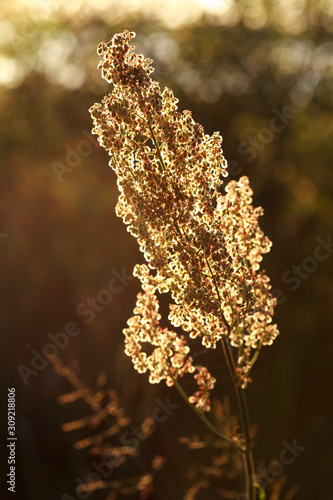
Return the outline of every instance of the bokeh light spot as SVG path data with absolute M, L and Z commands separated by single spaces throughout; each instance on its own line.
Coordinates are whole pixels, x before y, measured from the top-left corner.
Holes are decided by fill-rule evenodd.
M 296 185 L 294 189 L 294 193 L 295 197 L 299 203 L 307 205 L 308 204 L 310 204 L 314 202 L 317 196 L 317 189 L 315 185 L 310 181 L 306 180 L 302 180 Z

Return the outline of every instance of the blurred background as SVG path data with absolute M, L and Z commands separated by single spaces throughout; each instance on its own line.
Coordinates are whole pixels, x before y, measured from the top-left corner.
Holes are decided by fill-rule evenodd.
M 6 436 L 6 407 L 7 387 L 17 388 L 17 498 L 31 500 L 78 498 L 75 492 L 77 476 L 84 480 L 91 471 L 91 459 L 85 451 L 73 448 L 77 436 L 62 432 L 60 424 L 83 416 L 80 406 L 59 406 L 57 398 L 69 389 L 67 382 L 41 361 L 36 371 L 36 357 L 50 341 L 50 336 L 64 331 L 71 321 L 80 330 L 58 354 L 64 362 L 75 364 L 85 384 L 93 387 L 100 372 L 105 372 L 108 386 L 116 390 L 127 413 L 138 426 L 156 404 L 156 397 L 181 405 L 144 445 L 143 459 L 156 452 L 167 457 L 165 469 L 157 475 L 158 491 L 147 498 L 183 500 L 192 480 L 186 474 L 188 464 L 199 465 L 198 451 L 187 451 L 177 438 L 204 431 L 174 389 L 149 385 L 145 375 L 138 375 L 123 352 L 122 330 L 132 313 L 139 286 L 138 280 L 123 279 L 121 290 L 110 299 L 100 292 L 117 273 L 131 275 L 135 263 L 144 261 L 134 240 L 114 211 L 118 194 L 115 175 L 108 165 L 108 157 L 92 137 L 89 107 L 110 90 L 98 72 L 97 44 L 126 29 L 136 31 L 135 50 L 154 60 L 155 76 L 162 88 L 169 85 L 180 100 L 179 109 L 190 109 L 209 135 L 218 129 L 224 138 L 224 154 L 230 165 L 230 180 L 248 175 L 254 192 L 254 203 L 265 209 L 260 225 L 273 242 L 272 252 L 263 259 L 279 303 L 275 318 L 281 333 L 274 345 L 262 351 L 253 373 L 254 382 L 248 390 L 251 421 L 258 425 L 255 453 L 257 463 L 278 458 L 285 440 L 307 448 L 283 472 L 287 477 L 286 488 L 298 484 L 297 500 L 333 500 L 332 310 L 333 128 L 333 4 L 331 0 L 160 0 L 85 0 L 14 0 L 1 2 L 0 39 L 0 100 L 1 164 L 0 179 L 1 352 L 2 436 Z M 221 379 L 221 393 L 230 390 L 224 365 L 216 362 L 212 373 Z M 202 489 L 196 498 L 227 498 Z M 87 297 L 100 299 L 88 317 Z M 90 498 L 106 498 L 109 491 L 102 491 Z M 4 462 L 2 478 L 9 466 Z

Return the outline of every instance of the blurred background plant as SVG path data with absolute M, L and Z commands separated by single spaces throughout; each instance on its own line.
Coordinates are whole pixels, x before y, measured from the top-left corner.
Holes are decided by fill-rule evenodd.
M 153 409 L 156 396 L 164 397 L 163 387 L 149 386 L 144 376 L 138 376 L 123 353 L 123 329 L 132 312 L 140 282 L 136 280 L 97 309 L 91 322 L 77 312 L 78 305 L 107 287 L 113 269 L 130 275 L 135 264 L 143 261 L 135 243 L 113 211 L 118 197 L 114 172 L 106 167 L 107 155 L 91 140 L 91 148 L 81 146 L 92 128 L 88 108 L 109 90 L 97 70 L 97 44 L 125 28 L 136 31 L 136 50 L 154 59 L 154 79 L 172 88 L 182 109 L 189 109 L 209 134 L 219 129 L 224 139 L 223 150 L 233 178 L 248 174 L 255 194 L 254 203 L 265 209 L 260 226 L 273 242 L 273 249 L 263 262 L 280 302 L 275 317 L 282 334 L 254 367 L 256 389 L 248 388 L 251 419 L 260 426 L 254 454 L 266 463 L 281 452 L 281 441 L 294 439 L 308 450 L 284 470 L 290 485 L 297 483 L 300 488 L 295 498 L 329 500 L 333 498 L 331 449 L 333 445 L 331 364 L 332 340 L 332 249 L 327 245 L 325 261 L 313 258 L 318 238 L 330 242 L 333 213 L 333 56 L 333 6 L 331 0 L 204 1 L 194 0 L 153 2 L 148 0 L 93 1 L 14 0 L 1 3 L 0 42 L 1 183 L 0 239 L 2 342 L 2 390 L 15 385 L 18 396 L 18 498 L 58 500 L 65 493 L 75 496 L 75 477 L 86 477 L 91 471 L 91 458 L 87 451 L 74 449 L 71 434 L 63 434 L 58 423 L 76 418 L 56 403 L 58 395 L 67 391 L 66 381 L 56 375 L 50 366 L 30 377 L 26 386 L 16 369 L 19 363 L 31 368 L 32 348 L 40 352 L 50 341 L 47 333 L 63 331 L 68 321 L 76 321 L 82 333 L 70 339 L 61 355 L 67 363 L 77 357 L 85 384 L 92 387 L 101 368 L 137 426 Z M 159 486 L 166 498 L 183 499 L 192 481 L 184 482 L 188 453 L 172 431 L 176 421 L 181 436 L 200 433 L 200 424 L 189 420 L 189 411 L 174 392 L 173 400 L 182 406 L 155 430 L 146 454 L 167 456 Z M 227 373 L 217 358 L 221 394 L 228 390 Z M 277 131 L 271 128 L 271 119 L 281 113 L 286 123 Z M 55 165 L 65 166 L 61 176 Z M 196 498 L 206 498 L 204 488 Z

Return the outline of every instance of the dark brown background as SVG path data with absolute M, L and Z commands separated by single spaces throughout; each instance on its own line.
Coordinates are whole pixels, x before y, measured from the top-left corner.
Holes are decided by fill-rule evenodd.
M 113 270 L 130 274 L 135 263 L 144 261 L 135 242 L 114 212 L 117 196 L 116 180 L 104 151 L 96 146 L 59 180 L 54 171 L 54 162 L 66 164 L 67 147 L 76 150 L 92 128 L 88 108 L 108 91 L 97 70 L 96 44 L 125 28 L 137 31 L 137 49 L 155 60 L 155 78 L 173 89 L 182 109 L 191 109 L 208 134 L 218 130 L 223 134 L 225 156 L 232 164 L 235 179 L 239 169 L 250 178 L 255 194 L 255 203 L 266 209 L 260 225 L 273 241 L 273 247 L 263 264 L 281 300 L 275 316 L 281 334 L 272 347 L 264 349 L 254 371 L 254 382 L 248 390 L 251 420 L 259 425 L 255 456 L 268 462 L 283 450 L 282 440 L 308 447 L 285 471 L 289 485 L 299 484 L 298 500 L 332 500 L 332 455 L 332 254 L 298 281 L 288 282 L 282 277 L 293 265 L 309 267 L 319 238 L 325 240 L 332 234 L 333 132 L 332 19 L 325 10 L 316 14 L 312 4 L 301 12 L 303 26 L 282 28 L 274 16 L 260 27 L 251 27 L 244 8 L 237 23 L 220 25 L 211 17 L 202 18 L 199 23 L 170 31 L 144 14 L 139 20 L 130 15 L 119 25 L 103 22 L 103 16 L 92 15 L 88 21 L 61 15 L 61 11 L 45 20 L 21 13 L 12 20 L 19 33 L 2 48 L 5 55 L 31 67 L 20 81 L 0 88 L 1 108 L 1 209 L 0 234 L 2 354 L 2 434 L 6 435 L 6 387 L 15 386 L 17 394 L 18 464 L 16 497 L 30 500 L 59 499 L 64 492 L 75 496 L 75 477 L 85 478 L 91 470 L 91 458 L 73 448 L 75 436 L 61 432 L 60 423 L 80 417 L 80 408 L 58 406 L 57 399 L 69 386 L 49 367 L 29 379 L 27 387 L 18 373 L 17 365 L 31 366 L 31 348 L 40 352 L 49 340 L 46 334 L 61 332 L 69 321 L 76 321 L 82 332 L 60 353 L 63 361 L 78 360 L 83 381 L 93 386 L 99 372 L 106 372 L 109 385 L 117 390 L 128 413 L 132 414 L 137 425 L 154 407 L 154 399 L 169 396 L 182 407 L 156 430 L 152 441 L 145 443 L 144 458 L 156 451 L 168 456 L 168 463 L 159 480 L 160 498 L 182 499 L 191 482 L 184 479 L 186 460 L 196 463 L 197 455 L 177 443 L 178 437 L 203 430 L 172 388 L 149 386 L 146 376 L 138 376 L 123 353 L 122 331 L 133 308 L 139 285 L 135 278 L 88 324 L 75 310 L 87 296 L 95 297 L 111 278 Z M 57 82 L 51 67 L 62 59 L 44 40 L 57 38 L 69 52 L 68 62 L 85 69 L 81 84 L 75 69 L 67 87 Z M 243 152 L 262 129 L 268 127 L 276 109 L 281 112 L 285 106 L 297 116 L 279 132 L 252 152 Z M 230 390 L 222 360 L 214 360 L 215 372 L 221 380 L 220 391 Z M 105 492 L 95 498 L 107 498 Z

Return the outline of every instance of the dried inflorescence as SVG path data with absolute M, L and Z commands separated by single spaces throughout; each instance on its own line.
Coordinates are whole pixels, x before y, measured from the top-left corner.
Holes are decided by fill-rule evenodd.
M 217 132 L 210 136 L 205 134 L 202 126 L 194 121 L 189 111 L 177 112 L 177 100 L 170 89 L 161 90 L 158 83 L 151 78 L 152 61 L 134 53 L 130 41 L 136 35 L 127 31 L 114 36 L 111 42 L 99 44 L 98 52 L 102 57 L 99 67 L 104 78 L 113 84 L 113 91 L 90 109 L 99 142 L 111 155 L 110 165 L 117 174 L 120 194 L 116 210 L 117 215 L 122 217 L 130 233 L 137 238 L 147 264 L 136 265 L 134 273 L 141 281 L 143 291 L 139 294 L 134 314 L 125 330 L 126 353 L 131 357 L 137 370 L 141 372 L 149 371 L 152 384 L 165 379 L 169 385 L 186 373 L 194 373 L 199 389 L 190 399 L 200 411 L 208 411 L 210 407 L 209 394 L 215 383 L 207 368 L 194 365 L 190 350 L 191 339 L 200 338 L 204 346 L 213 349 L 222 338 L 237 348 L 235 365 L 238 381 L 244 388 L 249 380 L 249 373 L 261 346 L 271 344 L 278 333 L 277 326 L 271 324 L 275 301 L 270 292 L 269 278 L 260 269 L 262 254 L 270 251 L 271 243 L 258 226 L 258 219 L 263 209 L 252 207 L 252 193 L 247 176 L 227 184 L 224 194 L 220 193 L 227 167 L 221 148 L 222 138 Z M 173 300 L 170 309 L 169 319 L 174 327 L 181 327 L 185 336 L 161 327 L 156 292 L 163 293 L 169 292 Z M 154 348 L 150 355 L 142 347 L 147 343 Z
M 72 366 L 66 365 L 54 355 L 50 355 L 49 359 L 56 373 L 68 380 L 74 390 L 69 393 L 62 395 L 59 399 L 59 404 L 66 404 L 84 401 L 90 410 L 88 415 L 62 425 L 62 429 L 66 432 L 71 432 L 84 429 L 88 430 L 90 435 L 75 442 L 74 446 L 78 449 L 87 449 L 90 455 L 99 458 L 99 466 L 98 473 L 89 474 L 85 483 L 81 482 L 77 488 L 78 498 L 87 498 L 92 492 L 103 489 L 110 489 L 108 497 L 114 499 L 120 495 L 132 496 L 139 491 L 141 498 L 147 498 L 148 494 L 153 491 L 153 484 L 156 473 L 163 467 L 165 460 L 161 455 L 154 456 L 143 470 L 142 463 L 137 460 L 139 450 L 137 445 L 129 446 L 125 443 L 133 428 L 131 419 L 126 416 L 115 391 L 104 387 L 106 383 L 105 374 L 101 374 L 96 381 L 96 388 L 92 389 L 83 383 Z M 141 440 L 145 440 L 152 432 L 151 427 L 147 421 L 154 422 L 154 418 L 150 416 L 142 423 L 140 431 Z M 117 479 L 118 475 L 122 476 L 122 473 L 113 475 L 113 471 L 122 466 L 129 467 L 135 474 L 124 478 Z M 132 459 L 131 467 L 127 462 Z M 90 480 L 90 476 L 95 476 L 94 480 Z M 62 498 L 69 497 L 64 494 Z

